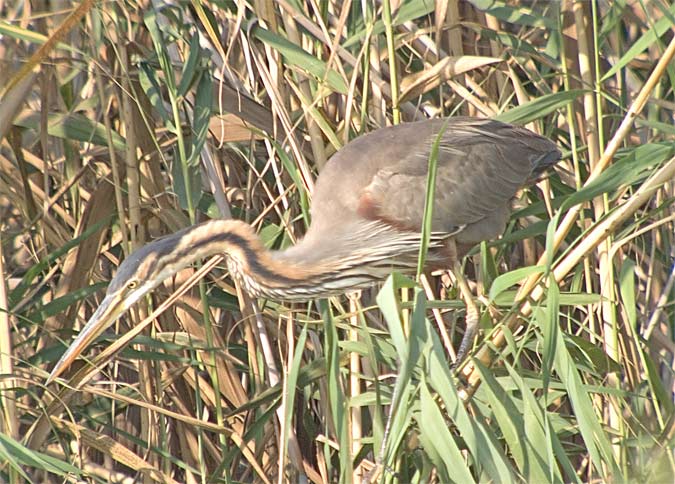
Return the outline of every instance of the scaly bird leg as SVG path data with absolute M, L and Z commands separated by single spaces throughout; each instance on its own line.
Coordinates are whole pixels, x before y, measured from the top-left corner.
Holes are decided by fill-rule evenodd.
M 472 292 L 463 274 L 461 264 L 459 263 L 455 241 L 451 240 L 448 247 L 450 251 L 451 271 L 455 278 L 458 288 L 466 306 L 465 329 L 452 369 L 457 368 L 463 361 L 470 349 L 478 327 L 480 312 L 474 300 Z

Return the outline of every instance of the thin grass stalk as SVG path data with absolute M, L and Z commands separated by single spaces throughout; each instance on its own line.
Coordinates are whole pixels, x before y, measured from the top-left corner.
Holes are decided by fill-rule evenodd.
M 298 163 L 301 175 L 307 191 L 312 192 L 314 183 L 311 170 L 304 160 L 304 157 L 295 137 L 293 126 L 290 116 L 284 107 L 282 100 L 283 98 L 274 80 L 273 71 L 268 68 L 263 56 L 256 48 L 253 44 L 250 44 L 251 49 L 256 55 L 253 56 L 256 66 L 260 75 L 261 81 L 267 93 L 276 109 L 274 111 L 287 135 L 284 139 L 289 145 L 294 158 Z M 275 64 L 269 63 L 273 66 Z
M 654 311 L 650 317 L 643 335 L 645 341 L 649 341 L 660 320 L 662 319 L 664 311 L 668 304 L 669 298 L 675 284 L 675 262 L 674 262 L 667 280 L 659 297 Z M 675 260 L 675 250 L 671 250 L 672 260 Z M 666 220 L 671 221 L 675 218 L 675 215 L 672 215 Z
M 383 110 L 384 99 L 386 95 L 385 91 L 388 89 L 388 84 L 382 80 L 382 71 L 380 63 L 380 54 L 377 36 L 370 36 L 369 63 L 368 75 L 371 80 L 369 84 L 370 96 L 371 101 L 365 111 L 374 122 L 376 126 L 386 126 L 386 121 Z M 367 25 L 373 25 L 376 19 L 374 9 L 370 2 L 362 2 L 362 8 L 365 8 L 364 16 Z
M 335 35 L 330 47 L 331 56 L 326 68 L 330 68 L 332 62 L 340 65 L 340 70 L 345 78 L 349 77 L 344 71 L 344 67 L 332 57 L 337 53 L 341 39 L 347 36 L 346 24 L 349 18 L 352 6 L 352 0 L 347 0 L 342 3 L 338 20 L 334 28 Z M 361 61 L 357 61 L 349 79 L 347 96 L 342 114 L 342 119 L 344 123 L 343 136 L 344 134 L 342 145 L 349 141 L 349 136 L 353 110 L 357 93 L 356 85 L 358 78 L 359 71 L 358 67 L 363 65 Z M 367 49 L 367 42 L 364 42 L 357 56 L 358 59 L 362 59 Z
M 167 92 L 173 118 L 172 122 L 178 147 L 178 160 L 173 161 L 180 163 L 184 187 L 186 206 L 191 225 L 196 223 L 197 217 L 196 208 L 193 202 L 193 193 L 196 188 L 192 186 L 191 180 L 193 167 L 197 158 L 197 144 L 193 142 L 193 147 L 188 159 L 187 144 L 182 128 L 183 122 L 180 112 L 185 110 L 189 126 L 194 127 L 194 135 L 198 141 L 197 133 L 201 127 L 196 126 L 198 114 L 194 111 L 200 109 L 199 91 L 195 97 L 195 110 L 189 107 L 183 109 L 184 102 L 183 97 L 176 82 L 173 65 L 180 65 L 183 60 L 172 44 L 165 47 L 158 42 L 161 39 L 154 37 L 155 48 L 167 81 Z M 207 300 L 205 283 L 202 279 L 199 283 L 199 291 L 202 310 L 202 319 L 206 341 L 209 348 L 208 358 L 204 365 L 211 380 L 211 386 L 215 389 L 221 389 L 218 367 L 217 351 L 214 342 L 214 330 L 212 325 L 210 308 Z M 183 76 L 196 79 L 198 90 L 210 87 L 208 83 L 204 86 L 200 78 L 203 74 L 199 73 L 200 65 L 196 64 L 192 70 L 183 70 Z M 216 421 L 222 425 L 224 420 L 220 396 L 214 398 Z M 162 13 L 155 18 L 158 26 L 168 23 L 168 19 Z M 199 455 L 203 454 L 204 437 L 198 430 Z M 200 385 L 195 385 L 195 398 L 197 402 L 201 402 Z M 225 439 L 221 436 L 220 440 L 221 452 L 225 453 L 227 446 Z M 205 461 L 200 456 L 200 464 Z M 182 78 L 181 85 L 186 80 Z M 205 151 L 201 148 L 199 152 Z
M 6 277 L 4 262 L 4 255 L 2 234 L 0 231 L 0 373 L 4 375 L 14 375 L 14 369 L 13 359 L 15 354 L 12 343 L 11 332 L 10 314 L 7 291 L 5 283 Z M 19 438 L 17 425 L 19 421 L 17 417 L 18 416 L 15 399 L 10 396 L 13 388 L 17 388 L 16 380 L 10 377 L 3 377 L 0 381 L 0 406 L 2 409 L 2 419 L 0 422 L 0 430 L 9 437 L 15 440 Z M 18 476 L 13 470 L 10 475 L 12 482 L 18 482 Z
M 352 478 L 352 482 L 357 483 L 362 482 L 364 471 L 362 464 L 356 464 L 356 457 L 362 447 L 363 430 L 362 425 L 362 408 L 353 404 L 350 411 L 350 419 L 349 423 L 351 446 Z M 361 363 L 361 357 L 358 352 L 352 351 L 349 356 L 349 396 L 352 402 L 361 395 L 361 376 L 362 372 Z M 349 308 L 351 315 L 349 319 L 351 328 L 347 331 L 349 340 L 355 343 L 359 343 L 358 318 L 358 313 L 362 310 L 358 304 L 358 300 L 354 297 L 350 297 L 349 304 Z
M 109 114 L 110 107 L 110 103 L 106 103 L 105 110 L 102 117 L 105 128 L 106 139 L 113 181 L 116 211 L 120 216 L 125 213 L 122 190 L 122 184 L 117 151 L 113 149 L 113 143 L 112 134 L 113 130 Z M 100 69 L 94 69 L 93 72 L 95 82 L 96 90 L 100 99 L 106 99 L 103 79 L 102 79 Z M 129 248 L 129 235 L 126 223 L 119 223 L 119 229 L 122 239 L 122 248 Z M 95 52 L 94 46 L 91 45 L 92 51 Z
M 616 285 L 613 263 L 613 234 L 604 243 L 599 245 L 601 284 L 601 296 L 603 296 L 602 287 L 609 287 L 605 299 L 601 305 L 605 320 L 610 317 L 610 328 L 609 337 L 604 333 L 605 345 L 609 344 L 616 348 L 620 337 L 619 323 L 617 319 L 617 309 L 619 302 L 614 289 Z M 605 147 L 605 133 L 603 127 L 604 114 L 603 109 L 603 86 L 599 79 L 602 79 L 600 51 L 599 24 L 600 13 L 596 2 L 590 3 L 593 34 L 594 72 L 594 86 L 596 114 L 597 118 L 596 125 L 598 126 L 597 137 L 598 146 Z M 610 396 L 608 409 L 610 426 L 617 431 L 624 439 L 628 438 L 628 429 L 621 415 L 620 402 Z M 624 475 L 628 475 L 629 459 L 626 446 L 617 443 L 614 447 L 615 455 L 623 469 Z M 617 389 L 621 389 L 621 383 L 618 375 L 613 373 L 608 377 Z M 609 202 L 607 194 L 603 198 L 603 214 L 609 209 Z M 617 347 L 616 353 L 607 352 L 619 362 L 620 352 Z M 607 261 L 607 267 L 603 270 L 602 263 L 603 259 Z M 656 89 L 658 90 L 661 84 L 657 84 Z M 604 285 L 602 279 L 607 279 Z
M 253 300 L 249 300 L 247 306 L 252 306 L 255 317 L 255 326 L 260 339 L 262 350 L 265 357 L 269 384 L 273 387 L 279 384 L 281 377 L 272 350 L 271 340 L 268 334 L 257 304 Z M 298 472 L 304 477 L 305 473 L 302 456 L 294 429 L 286 427 L 285 432 L 288 438 L 288 450 L 291 461 Z M 286 412 L 292 412 L 292 408 L 287 408 L 283 404 L 276 408 L 276 414 L 280 425 L 283 426 L 286 419 Z M 280 433 L 278 442 L 280 446 L 286 446 L 286 442 L 282 442 Z M 282 479 L 283 474 L 279 474 L 279 479 Z M 283 454 L 279 449 L 280 455 Z
M 391 94 L 392 116 L 393 125 L 398 125 L 401 121 L 401 117 L 399 105 L 399 95 L 398 78 L 396 60 L 396 51 L 394 43 L 394 34 L 393 30 L 391 4 L 390 0 L 383 0 L 383 20 L 385 28 L 389 66 L 389 70 Z
M 121 113 L 124 123 L 126 139 L 125 151 L 129 217 L 131 228 L 131 251 L 141 248 L 145 241 L 145 231 L 142 223 L 141 210 L 141 193 L 137 138 L 137 132 L 130 97 L 124 93 L 132 92 L 129 80 L 131 73 L 128 63 L 128 54 L 125 43 L 122 39 L 118 46 L 120 54 L 120 63 L 122 71 L 122 80 Z M 139 366 L 139 382 L 141 391 L 147 401 L 155 401 L 158 393 L 154 390 L 156 384 L 151 365 L 147 362 L 142 362 Z M 148 447 L 160 446 L 154 412 L 140 412 L 141 429 L 142 435 L 145 436 Z M 148 456 L 153 467 L 158 467 L 158 457 L 156 454 Z M 138 314 L 141 319 L 147 315 L 146 309 L 139 305 Z M 145 476 L 143 482 L 149 482 L 149 477 Z
M 326 155 L 320 129 L 309 112 L 305 116 L 313 157 L 319 167 L 325 166 L 326 161 Z M 284 25 L 285 33 L 290 41 L 296 45 L 302 45 L 302 40 L 293 16 L 291 15 L 293 10 L 288 10 L 282 9 L 281 16 Z M 300 91 L 306 99 L 311 99 L 312 97 L 308 78 L 302 74 L 296 72 L 295 76 L 298 80 L 297 84 Z
M 585 11 L 585 4 L 576 2 L 573 8 L 578 39 L 579 51 L 579 62 L 582 80 L 585 86 L 593 86 L 593 90 L 586 93 L 583 100 L 584 108 L 584 130 L 588 154 L 588 159 L 591 169 L 595 167 L 600 157 L 600 132 L 602 127 L 599 106 L 596 102 L 602 87 L 597 80 L 601 78 L 594 75 L 598 68 L 593 69 L 593 63 L 598 61 L 594 48 L 597 44 L 594 15 L 598 12 L 593 7 L 590 13 Z M 597 249 L 598 271 L 600 290 L 600 294 L 603 299 L 600 305 L 601 318 L 603 322 L 603 343 L 606 351 L 614 360 L 619 361 L 617 325 L 615 310 L 616 305 L 613 274 L 614 268 L 609 257 L 609 250 L 612 243 L 612 237 L 610 233 L 605 241 L 599 244 Z M 595 216 L 595 220 L 600 220 L 608 209 L 608 195 L 604 194 L 592 201 Z M 610 398 L 608 412 L 608 426 L 618 432 L 621 421 Z M 587 29 L 592 29 L 593 41 L 592 48 L 587 35 Z M 607 375 L 618 388 L 619 383 L 615 375 Z M 619 457 L 620 447 L 617 443 L 614 447 L 615 456 Z
M 341 376 L 341 367 L 338 343 L 338 334 L 334 319 L 326 300 L 322 300 L 319 304 L 323 320 L 326 325 L 324 336 L 324 345 L 326 368 L 328 404 L 328 417 L 332 420 L 338 448 L 338 457 L 340 465 L 338 470 L 340 482 L 351 483 L 352 473 L 352 465 L 350 441 L 350 434 L 349 415 L 344 387 L 344 382 Z
M 371 71 L 372 42 L 373 44 L 372 33 L 372 23 L 368 22 L 368 27 L 365 36 L 361 59 L 360 67 L 363 79 L 362 83 L 361 96 L 358 124 L 358 133 L 362 133 L 368 121 L 369 107 L 369 101 L 371 98 L 371 89 L 370 91 L 371 79 L 370 75 Z M 348 133 L 345 129 L 345 145 L 348 141 Z
M 445 350 L 452 361 L 456 361 L 456 354 L 449 334 L 444 321 L 441 311 L 437 308 L 433 308 L 432 312 L 437 329 L 441 337 Z M 434 301 L 434 294 L 428 279 L 425 275 L 421 275 L 420 282 L 424 290 L 427 300 Z
M 55 170 L 54 161 L 48 140 L 48 110 L 43 110 L 40 114 L 40 128 L 39 139 L 40 147 L 44 155 L 45 168 L 42 172 L 42 190 L 45 195 L 42 208 L 43 213 L 47 213 L 47 201 L 51 195 L 51 186 L 49 177 L 49 173 Z M 46 80 L 51 70 L 47 69 L 37 78 L 40 85 L 40 105 L 50 105 L 49 96 L 51 84 Z M 51 241 L 57 242 L 55 237 L 50 237 L 50 229 L 44 222 L 38 225 L 40 239 L 38 242 L 42 249 L 47 250 Z
M 359 68 L 354 69 L 349 83 L 349 87 L 345 105 L 344 120 L 344 125 L 342 141 L 343 145 L 349 142 L 352 123 L 352 113 L 355 108 L 356 98 L 359 93 L 357 89 L 357 83 L 362 75 L 363 86 L 368 86 L 368 75 L 369 69 L 367 61 L 368 47 L 368 40 L 366 40 L 359 51 L 358 56 L 359 61 L 357 65 Z M 367 111 L 367 89 L 360 92 L 362 99 L 360 110 L 357 112 L 360 113 L 360 118 L 357 124 L 359 131 L 364 125 L 364 116 Z
M 118 392 L 106 390 L 97 385 L 83 384 L 81 388 L 85 389 L 93 395 L 120 402 L 129 405 L 137 405 L 151 410 L 156 413 L 161 414 L 168 418 L 176 420 L 190 426 L 198 427 L 206 431 L 218 434 L 224 434 L 231 438 L 236 434 L 230 425 L 220 425 L 213 423 L 179 412 L 168 409 L 166 407 L 133 398 L 122 392 Z M 52 421 L 58 421 L 58 418 L 53 416 Z
M 57 45 L 82 19 L 92 8 L 95 2 L 92 0 L 83 0 L 78 6 L 61 24 L 48 38 L 46 42 L 24 63 L 20 69 L 9 81 L 0 92 L 0 98 L 5 98 L 14 88 L 31 74 L 37 68 L 43 64 Z
M 580 132 L 577 128 L 577 116 L 574 115 L 575 111 L 574 101 L 570 101 L 566 109 L 565 115 L 569 132 L 569 136 L 575 185 L 576 190 L 580 190 L 583 184 L 581 176 L 579 153 L 580 149 L 577 144 L 577 132 Z M 587 333 L 590 341 L 595 343 L 598 333 L 597 326 L 594 315 L 595 315 L 594 306 L 590 303 L 586 308 L 588 316 L 586 325 L 588 329 Z M 584 283 L 588 291 L 592 291 L 593 285 L 593 269 L 591 265 L 591 259 L 587 257 L 583 259 L 583 271 Z M 570 90 L 572 83 L 571 74 L 569 71 L 567 63 L 568 55 L 562 55 L 561 59 L 563 71 L 563 79 L 565 90 Z M 579 211 L 578 222 L 579 227 L 584 227 L 587 222 L 583 214 Z M 564 49 L 565 44 L 561 39 L 560 43 Z
M 280 408 L 283 418 L 279 417 L 279 427 L 280 425 L 278 448 L 279 454 L 277 474 L 278 472 L 278 483 L 282 484 L 285 474 L 287 443 L 287 438 L 292 422 L 295 387 L 290 383 L 288 378 L 284 378 L 282 384 L 282 391 Z M 294 352 L 292 324 L 292 317 L 288 317 L 286 326 L 287 354 L 286 369 L 283 374 L 288 375 L 293 367 L 294 357 Z

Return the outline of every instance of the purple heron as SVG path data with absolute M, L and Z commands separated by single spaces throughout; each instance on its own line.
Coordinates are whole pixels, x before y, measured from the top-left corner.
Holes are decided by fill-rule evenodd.
M 196 261 L 217 254 L 224 254 L 229 272 L 251 295 L 282 300 L 305 300 L 333 295 L 368 286 L 384 278 L 394 270 L 410 273 L 416 269 L 420 244 L 430 152 L 435 141 L 439 137 L 435 192 L 427 266 L 452 268 L 467 306 L 466 329 L 457 357 L 463 356 L 472 340 L 478 321 L 478 311 L 456 259 L 478 242 L 499 237 L 510 216 L 512 199 L 520 188 L 534 182 L 545 169 L 559 161 L 561 155 L 553 142 L 526 129 L 493 120 L 459 117 L 416 122 L 383 128 L 358 138 L 346 145 L 331 158 L 317 179 L 311 210 L 312 222 L 303 240 L 284 251 L 267 251 L 250 226 L 238 220 L 213 220 L 190 227 L 146 245 L 126 258 L 110 283 L 103 301 L 51 372 L 48 383 L 61 374 L 89 344 L 137 301 L 175 273 Z

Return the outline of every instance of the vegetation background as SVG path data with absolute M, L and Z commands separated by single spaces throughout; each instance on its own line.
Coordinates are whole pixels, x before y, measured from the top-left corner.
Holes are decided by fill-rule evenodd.
M 673 396 L 675 241 L 675 126 L 675 7 L 669 1 L 334 0 L 119 2 L 16 2 L 0 2 L 0 249 L 0 426 L 0 481 L 7 482 L 452 482 L 673 482 L 675 474 Z M 43 385 L 49 369 L 93 310 L 123 256 L 149 240 L 207 218 L 235 217 L 252 223 L 268 247 L 283 248 L 301 237 L 308 223 L 313 181 L 332 154 L 352 138 L 381 126 L 430 116 L 488 116 L 524 125 L 557 141 L 565 158 L 549 179 L 523 194 L 503 239 L 476 248 L 466 262 L 482 312 L 482 333 L 474 349 L 475 358 L 456 375 L 449 368 L 461 334 L 463 307 L 455 292 L 428 278 L 422 287 L 398 277 L 361 296 L 300 305 L 263 301 L 258 306 L 234 287 L 219 261 L 205 278 L 187 269 L 152 297 L 163 312 L 138 334 L 131 332 L 151 311 L 150 301 L 142 303 L 95 347 L 86 352 L 92 361 L 48 389 Z M 133 338 L 133 345 L 111 360 L 110 354 Z M 180 295 L 170 293 L 201 278 L 201 282 Z

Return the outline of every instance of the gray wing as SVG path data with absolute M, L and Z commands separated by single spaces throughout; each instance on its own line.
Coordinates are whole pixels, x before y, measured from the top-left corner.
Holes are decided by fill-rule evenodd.
M 462 235 L 458 235 L 458 241 L 473 243 L 500 235 L 508 218 L 511 201 L 518 189 L 535 179 L 545 169 L 559 160 L 560 153 L 551 141 L 522 128 L 495 121 L 470 118 L 451 118 L 445 127 L 439 149 L 432 230 L 451 233 L 463 227 Z M 404 229 L 420 230 L 424 211 L 424 200 L 430 151 L 443 122 L 431 124 L 432 130 L 420 130 L 419 135 L 425 137 L 414 144 L 415 148 L 396 161 L 380 167 L 361 194 L 359 201 L 359 213 L 367 218 L 380 219 Z

